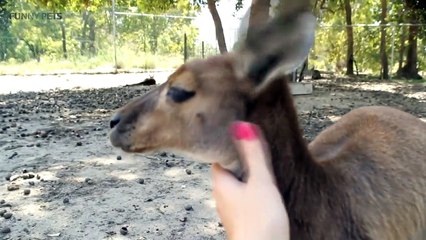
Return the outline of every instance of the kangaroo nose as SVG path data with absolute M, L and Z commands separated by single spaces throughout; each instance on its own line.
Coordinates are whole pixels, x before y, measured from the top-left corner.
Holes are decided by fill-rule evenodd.
M 112 119 L 110 121 L 110 127 L 111 129 L 115 127 L 120 121 L 120 116 L 121 115 L 118 114 L 114 115 Z

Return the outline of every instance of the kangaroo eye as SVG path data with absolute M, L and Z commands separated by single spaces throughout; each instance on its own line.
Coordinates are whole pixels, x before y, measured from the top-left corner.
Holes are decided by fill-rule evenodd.
M 195 91 L 188 91 L 178 87 L 172 87 L 168 90 L 167 95 L 167 96 L 171 98 L 174 102 L 180 103 L 185 101 L 189 99 L 195 95 Z

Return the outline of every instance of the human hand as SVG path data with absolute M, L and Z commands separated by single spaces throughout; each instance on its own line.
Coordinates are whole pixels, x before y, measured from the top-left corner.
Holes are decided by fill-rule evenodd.
M 236 240 L 252 240 L 257 239 L 266 240 L 289 239 L 289 223 L 287 213 L 282 199 L 275 182 L 270 159 L 265 142 L 259 128 L 250 123 L 242 122 L 236 122 L 231 127 L 231 131 L 238 151 L 239 151 L 247 178 L 246 183 L 238 181 L 230 172 L 222 168 L 218 164 L 214 164 L 212 169 L 213 179 L 213 195 L 216 201 L 216 208 L 229 239 Z

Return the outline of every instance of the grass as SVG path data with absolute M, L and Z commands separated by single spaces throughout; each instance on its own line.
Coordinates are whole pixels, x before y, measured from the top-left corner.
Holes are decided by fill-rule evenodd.
M 106 54 L 99 54 L 94 57 L 77 56 L 66 59 L 50 59 L 46 57 L 42 57 L 40 62 L 33 60 L 21 63 L 13 60 L 6 62 L 0 62 L 0 75 L 4 75 L 8 74 L 15 75 L 40 74 L 53 74 L 62 73 L 85 72 L 111 72 L 115 71 L 113 53 L 110 52 Z M 170 68 L 175 68 L 183 63 L 183 57 L 178 55 L 157 55 L 146 53 L 137 53 L 124 49 L 117 49 L 117 68 L 121 70 Z

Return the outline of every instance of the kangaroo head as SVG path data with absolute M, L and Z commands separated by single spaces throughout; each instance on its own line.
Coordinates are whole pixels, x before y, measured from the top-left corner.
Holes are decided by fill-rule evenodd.
M 241 174 L 241 167 L 228 130 L 229 125 L 236 120 L 247 120 L 247 110 L 265 86 L 276 79 L 276 74 L 289 73 L 299 66 L 307 56 L 313 41 L 315 25 L 315 19 L 309 12 L 301 11 L 288 16 L 279 16 L 267 24 L 253 32 L 245 40 L 241 48 L 232 53 L 189 62 L 184 64 L 171 74 L 166 82 L 150 92 L 140 97 L 135 98 L 117 111 L 110 124 L 111 128 L 110 139 L 113 146 L 118 147 L 128 152 L 149 152 L 161 150 L 169 150 L 179 152 L 196 160 L 209 163 L 217 162 L 237 175 Z

